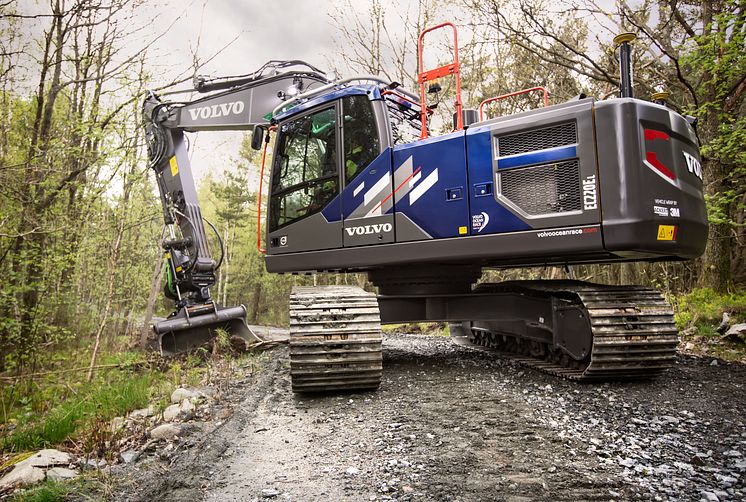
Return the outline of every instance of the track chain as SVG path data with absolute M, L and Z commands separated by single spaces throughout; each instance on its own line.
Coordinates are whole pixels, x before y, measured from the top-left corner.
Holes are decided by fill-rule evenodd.
M 577 381 L 589 381 L 650 378 L 656 376 L 674 364 L 678 342 L 678 333 L 674 322 L 672 308 L 657 290 L 638 286 L 619 286 L 601 285 L 576 281 L 526 281 L 482 286 L 483 291 L 497 290 L 508 291 L 513 287 L 524 293 L 546 296 L 559 295 L 565 299 L 574 297 L 584 308 L 590 320 L 592 336 L 592 349 L 589 358 L 578 362 L 544 345 L 545 357 L 539 358 L 509 350 L 526 347 L 504 335 L 491 333 L 487 327 L 468 322 L 463 327 L 455 326 L 456 332 L 467 328 L 471 331 L 456 337 L 460 344 L 487 348 L 522 364 L 553 375 Z
M 347 286 L 300 287 L 295 286 L 290 296 L 290 358 L 292 389 L 296 392 L 316 392 L 375 389 L 380 385 L 382 373 L 382 339 L 379 308 L 375 294 L 366 292 L 360 288 Z

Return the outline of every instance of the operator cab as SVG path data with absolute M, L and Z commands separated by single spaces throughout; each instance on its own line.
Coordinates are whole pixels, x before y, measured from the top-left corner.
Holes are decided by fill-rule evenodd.
M 271 175 L 268 226 L 268 255 L 394 242 L 391 159 L 390 150 L 392 143 L 388 113 L 379 89 L 372 84 L 352 87 L 312 100 L 278 117 L 278 132 Z

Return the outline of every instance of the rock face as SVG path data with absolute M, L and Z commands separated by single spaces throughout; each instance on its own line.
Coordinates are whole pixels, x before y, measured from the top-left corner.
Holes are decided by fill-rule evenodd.
M 54 480 L 69 479 L 77 476 L 77 472 L 68 468 L 54 467 L 57 466 L 68 466 L 73 460 L 70 454 L 54 449 L 44 449 L 36 453 L 30 457 L 16 464 L 11 472 L 5 475 L 0 481 L 0 489 L 16 487 L 27 486 L 42 481 L 47 477 Z

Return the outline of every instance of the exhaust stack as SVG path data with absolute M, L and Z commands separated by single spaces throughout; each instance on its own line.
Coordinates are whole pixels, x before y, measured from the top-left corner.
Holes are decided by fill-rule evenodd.
M 633 98 L 633 73 L 631 61 L 631 49 L 630 42 L 634 41 L 637 37 L 636 33 L 626 32 L 615 37 L 614 42 L 619 48 L 620 78 L 620 97 L 625 98 Z

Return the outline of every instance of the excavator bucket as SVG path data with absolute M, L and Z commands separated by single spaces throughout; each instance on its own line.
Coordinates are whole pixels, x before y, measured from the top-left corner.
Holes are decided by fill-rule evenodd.
M 201 346 L 211 341 L 217 336 L 218 330 L 222 329 L 226 331 L 230 337 L 236 336 L 250 343 L 261 341 L 252 331 L 246 323 L 246 308 L 242 305 L 235 307 L 223 308 L 216 304 L 211 305 L 208 312 L 203 311 L 207 309 L 182 308 L 172 317 L 153 324 L 153 329 L 156 335 L 156 348 L 162 355 L 169 356 L 188 351 Z

